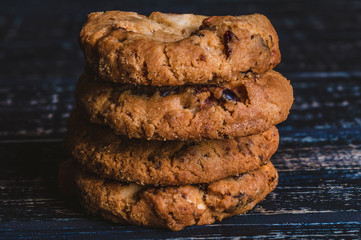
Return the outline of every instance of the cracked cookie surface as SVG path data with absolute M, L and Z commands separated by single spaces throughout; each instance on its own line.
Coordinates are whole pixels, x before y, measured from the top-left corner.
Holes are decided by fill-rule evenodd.
M 59 180 L 61 189 L 66 192 L 78 195 L 81 203 L 90 213 L 99 215 L 111 221 L 123 224 L 127 223 L 144 226 L 166 228 L 177 231 L 191 225 L 203 225 L 210 224 L 218 220 L 247 212 L 251 209 L 276 187 L 278 180 L 278 175 L 276 170 L 270 162 L 257 170 L 234 177 L 225 178 L 208 184 L 160 187 L 148 186 L 142 186 L 135 184 L 127 184 L 98 177 L 77 168 L 70 159 L 60 165 Z
M 246 136 L 260 133 L 285 120 L 287 117 L 293 101 L 293 91 L 289 81 L 280 74 L 274 71 L 270 71 L 262 75 L 255 75 L 222 85 L 203 85 L 165 86 L 158 87 L 152 86 L 140 86 L 125 84 L 118 84 L 95 80 L 91 75 L 83 74 L 79 80 L 76 91 L 78 108 L 83 115 L 92 122 L 110 126 L 118 135 L 124 135 L 130 138 L 145 138 L 149 140 L 162 140 L 221 139 Z
M 277 34 L 269 20 L 265 16 L 258 14 L 243 16 L 215 16 L 211 17 L 189 14 L 167 14 L 155 12 L 148 17 L 132 12 L 110 11 L 106 12 L 97 12 L 89 14 L 88 19 L 80 33 L 80 43 L 85 56 L 88 71 L 92 71 L 104 80 L 124 83 L 148 85 L 182 85 L 192 83 L 216 83 L 224 81 L 232 81 L 246 72 L 261 73 L 270 70 L 280 62 L 280 54 Z
M 84 168 L 100 176 L 125 182 L 134 182 L 138 184 L 165 185 L 179 185 L 212 182 L 227 177 L 254 170 L 267 163 L 278 147 L 279 137 L 277 129 L 273 127 L 264 133 L 247 137 L 221 140 L 206 140 L 198 142 L 186 141 L 149 141 L 142 139 L 130 139 L 116 135 L 108 127 L 87 123 L 76 111 L 70 117 L 68 132 L 64 141 L 66 148 L 73 158 Z

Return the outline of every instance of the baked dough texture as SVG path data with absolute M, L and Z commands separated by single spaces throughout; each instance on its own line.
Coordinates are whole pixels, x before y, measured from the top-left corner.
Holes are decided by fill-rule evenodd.
M 196 185 L 171 186 L 165 187 L 143 186 L 135 184 L 128 184 L 102 178 L 88 173 L 75 166 L 72 161 L 62 162 L 60 169 L 60 186 L 70 194 L 78 195 L 81 203 L 90 213 L 99 215 L 113 222 L 125 224 L 129 223 L 144 226 L 166 228 L 176 231 L 180 230 L 187 226 L 211 224 L 217 220 L 220 221 L 224 218 L 247 212 L 251 209 L 276 187 L 278 180 L 278 174 L 271 162 L 257 170 L 234 177 L 225 178 L 221 180 L 206 184 Z
M 260 134 L 241 138 L 218 140 L 205 140 L 197 142 L 187 141 L 148 141 L 144 139 L 130 139 L 116 135 L 109 128 L 99 125 L 89 123 L 82 119 L 76 111 L 70 117 L 68 132 L 64 142 L 66 147 L 72 158 L 78 162 L 83 168 L 100 176 L 125 182 L 132 182 L 142 185 L 148 184 L 155 185 L 181 185 L 212 182 L 227 177 L 254 170 L 267 163 L 278 147 L 279 137 L 277 129 L 273 127 L 267 131 Z
M 79 79 L 76 89 L 76 107 L 71 115 L 64 145 L 71 158 L 59 165 L 59 186 L 66 195 L 78 197 L 81 205 L 91 213 L 117 223 L 163 228 L 178 231 L 187 226 L 208 224 L 249 211 L 275 188 L 278 182 L 278 173 L 270 161 L 279 144 L 279 137 L 276 125 L 286 120 L 293 102 L 293 90 L 289 80 L 273 69 L 281 60 L 277 33 L 268 19 L 260 14 L 241 16 L 207 16 L 188 14 L 172 14 L 153 12 L 148 17 L 134 12 L 110 11 L 90 13 L 80 33 L 79 40 L 85 59 L 85 72 Z
M 88 19 L 80 33 L 80 44 L 85 56 L 87 69 L 97 75 L 102 79 L 115 82 L 156 86 L 165 85 L 181 85 L 193 83 L 217 83 L 225 81 L 233 81 L 248 72 L 262 73 L 272 69 L 280 62 L 281 57 L 279 49 L 277 34 L 269 20 L 263 15 L 257 14 L 242 16 L 215 16 L 209 17 L 190 14 L 169 14 L 154 12 L 148 17 L 133 12 L 110 11 L 106 12 L 97 12 L 89 14 Z
M 262 75 L 251 76 L 225 85 L 189 85 L 173 87 L 165 87 L 139 86 L 109 83 L 94 80 L 92 76 L 84 73 L 79 80 L 76 92 L 79 111 L 91 122 L 106 125 L 113 129 L 115 133 L 132 138 L 145 138 L 149 140 L 186 140 L 221 139 L 246 136 L 263 132 L 286 119 L 293 102 L 293 91 L 289 81 L 280 74 L 274 71 L 270 71 Z

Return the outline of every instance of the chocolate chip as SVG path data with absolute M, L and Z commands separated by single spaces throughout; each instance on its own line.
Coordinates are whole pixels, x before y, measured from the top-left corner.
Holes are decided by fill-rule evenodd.
M 226 101 L 239 101 L 237 102 L 241 101 L 236 94 L 232 91 L 228 89 L 224 89 L 226 90 L 223 90 L 221 98 L 221 100 Z
M 263 155 L 259 155 L 259 158 L 262 162 L 264 158 Z
M 203 109 L 205 109 L 211 107 L 215 102 L 216 104 L 217 100 L 214 96 L 211 96 L 209 97 L 205 100 L 204 101 L 201 107 Z
M 230 43 L 234 42 L 238 42 L 239 39 L 238 38 L 234 33 L 230 31 L 226 31 L 223 36 L 224 40 L 225 48 L 225 53 L 228 59 L 230 55 L 232 51 L 232 50 L 230 46 Z
M 200 56 L 200 60 L 203 61 L 207 60 L 206 59 L 204 55 L 202 53 Z
M 247 87 L 243 85 L 239 85 L 241 86 L 236 87 L 234 90 L 240 98 L 243 103 L 246 103 L 249 99 Z
M 200 30 L 205 29 L 211 27 L 211 25 L 215 23 L 217 20 L 217 19 L 221 18 L 218 16 L 213 16 L 206 18 L 202 21 L 202 25 L 199 28 Z

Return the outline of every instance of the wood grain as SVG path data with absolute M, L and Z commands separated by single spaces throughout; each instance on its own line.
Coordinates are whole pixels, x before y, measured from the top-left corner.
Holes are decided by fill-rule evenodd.
M 281 146 L 279 150 L 273 158 L 273 162 L 279 171 L 280 181 L 277 189 L 248 214 L 225 220 L 221 223 L 203 227 L 190 227 L 180 233 L 172 233 L 172 237 L 199 236 L 215 236 L 221 231 L 222 237 L 243 236 L 289 236 L 311 236 L 315 234 L 327 234 L 324 236 L 356 236 L 360 233 L 361 191 L 361 145 L 328 145 L 314 148 L 310 143 L 308 146 L 290 148 Z M 152 229 L 130 226 L 116 226 L 96 218 L 85 215 L 83 211 L 76 203 L 65 201 L 57 191 L 56 174 L 57 163 L 66 157 L 62 150 L 60 142 L 38 142 L 34 143 L 0 143 L 0 154 L 9 160 L 1 163 L 0 195 L 0 231 L 6 232 L 3 239 L 14 237 L 28 236 L 30 232 L 36 230 L 38 235 L 45 237 L 56 236 L 60 238 L 68 237 L 91 236 L 96 238 L 103 234 L 110 237 L 120 234 L 127 238 L 144 236 L 151 233 L 156 239 L 163 234 L 167 235 L 165 230 Z
M 34 81 L 25 81 L 15 84 L 11 82 L 0 83 L 0 107 L 2 118 L 0 118 L 0 140 L 45 138 L 50 139 L 56 138 L 58 139 L 62 138 L 66 130 L 66 126 L 70 111 L 75 105 L 73 96 L 74 92 L 76 79 L 62 79 L 51 82 L 47 79 Z M 319 76 L 305 77 L 299 74 L 289 74 L 291 77 L 285 76 L 290 79 L 294 89 L 295 102 L 292 107 L 291 112 L 287 121 L 279 125 L 280 131 L 307 130 L 318 131 L 323 130 L 329 131 L 333 129 L 342 130 L 359 131 L 361 124 L 361 76 L 334 76 L 324 77 L 323 75 Z
M 284 1 L 245 0 L 241 1 L 225 0 L 212 1 L 198 0 L 191 2 L 158 0 L 154 1 L 138 0 L 124 2 L 114 1 L 37 1 L 2 1 L 0 11 L 0 233 L 0 239 L 32 238 L 37 239 L 115 239 L 164 239 L 168 238 L 191 239 L 353 239 L 361 239 L 361 27 L 361 1 L 316 1 L 306 0 Z M 131 10 L 146 14 L 157 10 L 167 12 L 190 12 L 209 15 L 263 13 L 270 18 L 279 35 L 283 62 L 276 68 L 290 80 L 294 88 L 295 101 L 287 121 L 279 125 L 281 140 L 279 150 L 271 160 L 279 171 L 280 179 L 277 189 L 248 214 L 233 217 L 209 226 L 189 227 L 179 232 L 130 226 L 119 226 L 88 215 L 73 201 L 64 199 L 57 189 L 57 164 L 68 157 L 63 151 L 61 140 L 65 132 L 69 113 L 74 107 L 74 89 L 77 78 L 83 70 L 84 62 L 77 40 L 77 36 L 88 12 L 112 9 Z
M 137 0 L 122 2 L 111 0 L 104 3 L 83 0 L 77 1 L 65 0 L 61 2 L 54 3 L 44 0 L 37 0 L 28 2 L 7 0 L 2 2 L 0 28 L 0 81 L 46 79 L 51 80 L 65 78 L 75 78 L 80 75 L 83 69 L 84 63 L 77 39 L 80 29 L 85 20 L 88 13 L 95 11 L 101 11 L 118 9 L 135 11 L 145 14 L 156 11 L 186 13 L 190 12 L 207 15 L 234 15 L 249 14 L 257 12 L 262 13 L 270 18 L 280 37 L 280 46 L 282 54 L 282 62 L 278 68 L 282 72 L 347 72 L 360 71 L 359 64 L 361 59 L 361 55 L 356 53 L 361 52 L 361 21 L 360 17 L 361 5 L 358 1 L 328 1 L 296 0 L 290 1 L 276 0 L 271 3 L 262 0 L 254 1 L 215 0 L 211 1 L 199 0 L 189 3 L 179 0 L 174 1 L 158 0 L 150 2 L 146 0 Z

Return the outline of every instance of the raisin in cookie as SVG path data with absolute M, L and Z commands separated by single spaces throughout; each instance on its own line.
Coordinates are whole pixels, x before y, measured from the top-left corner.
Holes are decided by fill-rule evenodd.
M 68 132 L 64 141 L 66 148 L 73 158 L 84 168 L 103 177 L 126 182 L 134 182 L 138 184 L 165 185 L 179 185 L 212 182 L 227 177 L 254 170 L 267 163 L 278 147 L 279 137 L 276 127 L 260 134 L 247 137 L 221 140 L 206 140 L 198 142 L 166 141 L 149 141 L 142 139 L 130 139 L 116 135 L 106 127 L 88 123 L 82 119 L 77 112 L 73 112 L 69 122 Z
M 286 119 L 293 101 L 293 91 L 289 81 L 280 74 L 274 71 L 270 71 L 262 75 L 256 75 L 223 85 L 190 85 L 167 87 L 144 86 L 124 84 L 118 84 L 95 80 L 88 74 L 84 74 L 79 80 L 76 91 L 78 107 L 82 114 L 92 122 L 110 126 L 117 134 L 126 136 L 130 138 L 144 138 L 156 140 L 165 140 L 214 139 L 221 139 L 246 136 L 263 132 Z
M 189 83 L 215 83 L 223 81 L 232 81 L 241 74 L 248 72 L 261 73 L 271 69 L 280 62 L 280 54 L 277 34 L 269 20 L 265 16 L 258 14 L 243 16 L 218 16 L 208 17 L 189 14 L 167 14 L 155 12 L 148 17 L 132 12 L 111 11 L 91 13 L 80 34 L 80 43 L 84 53 L 88 70 L 94 72 L 102 79 L 116 82 L 147 85 L 183 85 Z
M 270 162 L 257 170 L 234 177 L 230 177 L 210 183 L 198 185 L 171 186 L 165 187 L 143 186 L 135 184 L 128 184 L 102 178 L 91 174 L 77 168 L 70 160 L 60 165 L 60 187 L 66 192 L 73 189 L 73 193 L 78 195 L 81 203 L 89 212 L 99 215 L 107 219 L 117 223 L 129 223 L 144 226 L 166 228 L 176 231 L 180 230 L 187 226 L 194 225 L 201 225 L 210 224 L 217 220 L 221 221 L 224 218 L 239 214 L 245 213 L 251 209 L 276 187 L 278 180 L 278 175 L 276 170 Z M 71 182 L 75 183 L 75 190 L 73 187 L 69 188 Z

